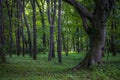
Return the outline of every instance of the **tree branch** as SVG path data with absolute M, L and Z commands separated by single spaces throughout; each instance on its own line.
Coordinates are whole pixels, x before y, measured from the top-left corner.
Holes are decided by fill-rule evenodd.
M 47 8 L 48 20 L 49 24 L 51 24 L 51 20 L 50 11 L 50 0 L 46 0 L 47 4 Z
M 85 17 L 89 19 L 91 19 L 93 16 L 88 10 L 77 1 L 75 0 L 64 0 L 64 1 L 69 3 L 70 4 L 76 9 L 77 9 L 77 11 Z
M 87 21 L 86 16 L 85 18 L 82 14 L 81 17 L 83 22 L 83 26 L 86 33 L 88 33 L 88 30 L 87 32 L 88 28 Z

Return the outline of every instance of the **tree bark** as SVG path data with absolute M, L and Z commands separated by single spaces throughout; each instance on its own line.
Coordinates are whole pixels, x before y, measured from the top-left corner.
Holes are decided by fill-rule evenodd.
M 77 26 L 76 31 L 76 49 L 79 54 L 80 51 L 80 47 L 79 34 L 79 28 Z
M 54 30 L 54 27 L 52 26 L 50 26 L 50 48 L 48 58 L 49 62 L 51 60 L 53 52 L 53 47 L 54 49 L 53 45 L 54 47 L 54 35 L 53 37 L 54 33 L 53 34 Z
M 5 45 L 5 41 L 4 37 L 5 39 L 4 32 L 4 20 L 3 7 L 4 1 L 2 0 L 0 0 L 0 56 L 2 59 L 2 63 L 5 63 L 6 62 L 6 58 L 5 49 L 4 50 L 5 46 L 3 45 Z
M 9 54 L 11 58 L 12 56 L 12 50 L 13 44 L 12 31 L 12 14 L 10 6 L 8 2 L 8 0 L 6 0 L 6 4 L 8 13 L 9 19 L 9 26 L 10 24 L 9 28 L 10 32 L 9 30 L 10 36 L 10 48 L 9 49 L 10 53 Z
M 33 0 L 33 60 L 36 60 L 37 58 L 37 38 L 36 31 L 37 33 L 36 28 L 36 3 L 35 5 L 36 0 Z
M 17 17 L 16 15 L 17 19 L 17 23 L 16 36 L 16 45 L 17 51 L 16 49 L 17 55 L 18 56 L 20 56 L 21 51 L 20 38 L 20 6 L 18 2 L 17 3 L 16 7 L 17 5 Z
M 111 28 L 110 41 L 110 51 L 114 57 L 115 56 L 116 56 L 115 43 L 115 35 L 114 31 L 116 30 L 115 27 L 116 29 L 116 24 L 115 20 L 112 20 L 111 23 Z M 112 10 L 112 15 L 116 14 L 115 13 L 115 9 Z
M 55 54 L 55 53 L 54 50 L 55 52 L 54 48 L 54 44 L 55 46 L 54 41 L 54 25 L 55 21 L 56 9 L 56 0 L 54 0 L 54 5 L 53 10 L 50 9 L 50 5 L 53 3 L 50 4 L 50 0 L 46 0 L 47 2 L 47 8 L 48 12 L 47 10 L 48 16 L 48 21 L 50 25 L 50 40 L 49 45 L 50 47 L 49 48 L 48 61 L 50 61 L 53 57 L 54 59 Z M 51 13 L 49 12 L 53 11 L 53 15 L 51 15 Z M 52 56 L 53 54 L 54 56 Z
M 58 56 L 58 62 L 61 63 L 62 63 L 62 54 L 61 56 L 62 50 L 62 42 L 60 41 L 62 41 L 61 37 L 62 39 L 61 34 L 61 2 L 63 1 L 59 0 L 58 1 L 58 47 L 57 45 L 58 49 L 57 48 Z
M 92 30 L 94 31 L 90 31 L 92 32 L 89 36 L 89 48 L 90 48 L 87 54 L 86 55 L 86 56 L 83 60 L 83 61 L 79 63 L 76 67 L 78 69 L 82 67 L 83 68 L 88 68 L 96 64 L 102 63 L 101 62 L 102 52 L 103 52 L 105 41 L 105 37 L 106 31 L 104 27 L 103 29 L 100 30 L 102 31 L 95 30 L 97 31 Z
M 25 2 L 23 0 L 23 13 L 25 24 L 27 29 L 28 39 L 27 39 L 29 46 L 29 52 L 31 58 L 32 56 L 32 43 L 31 36 L 30 27 L 28 23 L 25 11 Z
M 25 55 L 25 42 L 24 29 L 24 24 L 22 16 L 22 12 L 21 14 L 21 24 L 22 22 L 21 26 L 21 30 L 22 42 L 22 48 L 23 58 Z

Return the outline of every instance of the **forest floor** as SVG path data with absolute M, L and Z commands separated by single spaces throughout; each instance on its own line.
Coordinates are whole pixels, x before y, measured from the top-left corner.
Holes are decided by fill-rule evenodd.
M 103 60 L 105 63 L 102 64 L 102 65 L 91 70 L 85 70 L 75 71 L 67 70 L 71 68 L 72 68 L 80 62 L 80 59 L 81 61 L 83 57 L 83 53 L 78 54 L 76 53 L 72 53 L 68 55 L 70 56 L 65 56 L 65 54 L 63 54 L 62 61 L 63 61 L 62 64 L 58 63 L 57 58 L 56 58 L 51 61 L 47 61 L 48 54 L 39 54 L 37 60 L 33 60 L 28 56 L 23 57 L 21 56 L 18 57 L 15 55 L 14 54 L 12 58 L 7 57 L 8 62 L 5 64 L 0 64 L 0 80 L 120 80 L 120 54 L 114 57 L 110 55 L 108 59 L 108 57 L 104 57 Z

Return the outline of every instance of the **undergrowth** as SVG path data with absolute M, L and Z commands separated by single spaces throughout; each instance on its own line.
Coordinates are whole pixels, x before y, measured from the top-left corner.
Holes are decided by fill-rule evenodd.
M 15 55 L 11 58 L 7 56 L 7 61 L 9 61 L 5 64 L 0 64 L 0 80 L 120 80 L 119 75 L 120 77 L 120 55 L 114 56 L 116 57 L 110 56 L 108 61 L 105 56 L 103 59 L 103 61 L 104 61 L 102 65 L 94 68 L 93 70 L 86 70 L 74 71 L 68 70 L 76 66 L 80 61 L 83 57 L 83 55 L 84 53 L 79 54 L 75 53 L 71 54 L 68 55 L 70 56 L 65 56 L 65 54 L 63 54 L 62 61 L 63 61 L 60 65 L 57 60 L 57 57 L 51 61 L 47 61 L 48 54 L 38 54 L 38 58 L 37 60 L 33 60 L 27 55 L 24 57 L 20 56 L 18 57 Z

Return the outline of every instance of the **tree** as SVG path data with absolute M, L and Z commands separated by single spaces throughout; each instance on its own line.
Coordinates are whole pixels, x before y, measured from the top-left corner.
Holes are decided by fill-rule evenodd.
M 95 6 L 94 12 L 92 13 L 91 13 L 83 6 L 77 1 L 75 0 L 63 0 L 65 1 L 72 5 L 78 12 L 80 15 L 82 19 L 83 23 L 84 29 L 86 32 L 89 38 L 89 48 L 90 48 L 88 52 L 82 62 L 81 62 L 74 68 L 78 69 L 83 68 L 87 68 L 95 64 L 97 64 L 101 62 L 102 52 L 104 48 L 105 42 L 106 31 L 105 26 L 107 25 L 105 25 L 107 21 L 108 17 L 109 16 L 114 4 L 114 0 L 94 0 Z M 87 25 L 87 21 L 88 19 L 91 24 L 91 26 L 89 26 Z
M 28 22 L 25 11 L 25 0 L 23 0 L 23 15 L 25 24 L 27 29 L 28 39 L 27 39 L 29 46 L 29 53 L 32 58 L 32 43 L 31 36 L 30 27 L 28 23 Z
M 10 49 L 9 47 L 10 51 L 10 57 L 12 57 L 12 50 L 13 44 L 12 31 L 12 9 L 11 9 L 9 4 L 8 1 L 9 0 L 6 0 L 6 4 L 8 13 L 9 19 L 9 26 L 10 32 L 9 30 L 10 36 Z
M 62 58 L 61 54 L 62 50 L 62 46 L 61 37 L 62 39 L 61 34 L 61 0 L 59 0 L 58 3 L 58 50 L 57 48 L 58 56 L 58 62 L 61 63 L 62 61 L 61 56 Z
M 33 10 L 33 58 L 34 60 L 37 59 L 37 45 L 36 47 L 37 41 L 36 28 L 36 3 L 35 5 L 36 1 L 37 0 L 33 0 L 33 6 L 32 4 Z
M 115 56 L 116 55 L 115 44 L 115 34 L 116 28 L 116 24 L 115 20 L 112 20 L 111 23 L 111 28 L 110 41 L 110 52 L 112 52 L 112 55 Z M 112 11 L 112 15 L 116 16 L 115 15 L 115 7 Z
M 20 10 L 20 4 L 19 6 L 20 3 L 16 1 L 17 12 L 16 16 L 17 20 L 16 28 L 17 26 L 16 31 L 16 45 L 17 51 L 16 49 L 17 55 L 18 56 L 19 56 L 21 52 L 20 37 L 21 37 L 20 34 L 20 17 L 21 19 L 20 13 L 21 15 Z
M 5 49 L 4 50 L 5 46 L 5 41 L 4 37 L 5 39 L 4 34 L 4 21 L 3 8 L 4 0 L 0 0 L 0 57 L 2 58 L 2 62 L 5 63 L 6 62 L 6 58 Z
M 22 6 L 20 9 L 21 14 L 20 12 L 21 20 L 21 30 L 22 42 L 22 48 L 23 58 L 25 55 L 25 42 L 24 29 L 24 25 L 22 12 L 23 12 Z M 23 6 L 24 2 L 24 1 L 22 0 L 21 3 Z
M 51 9 L 50 4 L 50 0 L 46 0 L 47 2 L 47 6 L 48 10 L 47 8 L 48 12 L 47 10 L 48 14 L 48 21 L 50 25 L 50 42 L 49 46 L 50 46 L 48 57 L 48 60 L 51 60 L 52 56 L 54 58 L 55 57 L 55 53 L 54 46 L 55 45 L 54 42 L 54 26 L 55 22 L 56 8 L 56 0 L 54 0 L 53 5 L 54 3 L 54 8 L 53 6 L 51 10 L 50 7 Z M 51 13 L 49 12 L 53 12 L 53 16 Z M 51 4 L 52 6 L 52 1 Z
M 44 7 L 45 1 L 41 1 L 42 5 L 41 7 L 38 1 L 39 0 L 36 0 L 36 3 L 39 9 L 41 20 L 43 32 L 42 40 L 43 42 L 43 46 L 46 47 L 46 40 L 45 27 L 45 18 L 44 14 L 45 10 L 44 12 Z

